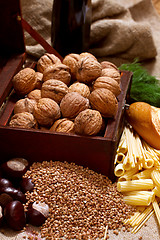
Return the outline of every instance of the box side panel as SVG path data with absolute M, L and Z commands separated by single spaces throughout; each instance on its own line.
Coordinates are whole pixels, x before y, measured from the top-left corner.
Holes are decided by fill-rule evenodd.
M 21 15 L 20 4 L 19 0 L 1 0 L 0 3 L 0 48 L 1 56 L 4 55 L 4 56 L 9 55 L 9 56 L 16 53 L 21 53 L 25 52 L 24 38 L 22 26 L 21 27 L 21 22 L 17 20 L 17 17 Z
M 63 134 L 63 138 L 61 134 L 52 134 L 48 132 L 42 132 L 38 131 L 34 132 L 21 129 L 7 128 L 0 127 L 0 142 L 1 162 L 5 161 L 13 157 L 24 157 L 30 161 L 31 164 L 34 161 L 55 160 L 73 162 L 77 164 L 91 169 L 102 174 L 109 176 L 112 181 L 114 179 L 113 168 L 113 156 L 115 151 L 114 147 L 114 143 L 99 139 L 93 139 L 89 137 L 85 137 Z

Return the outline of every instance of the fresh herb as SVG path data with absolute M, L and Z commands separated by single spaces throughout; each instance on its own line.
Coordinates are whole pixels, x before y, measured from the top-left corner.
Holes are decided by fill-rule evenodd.
M 160 107 L 160 80 L 159 80 L 155 77 L 149 74 L 146 69 L 142 67 L 140 63 L 136 62 L 138 61 L 136 60 L 132 63 L 127 64 L 123 64 L 118 68 L 121 70 L 127 70 L 133 72 L 132 84 L 131 85 L 130 96 L 133 101 L 137 101 L 146 102 L 153 106 L 158 107 Z

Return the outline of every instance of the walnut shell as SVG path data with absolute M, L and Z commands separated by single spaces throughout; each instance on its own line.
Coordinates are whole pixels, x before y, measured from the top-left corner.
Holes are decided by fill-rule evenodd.
M 16 74 L 13 78 L 12 83 L 13 81 L 13 86 L 15 90 L 17 93 L 18 94 L 23 96 L 27 94 L 35 88 L 36 82 L 35 71 L 33 69 L 29 68 L 24 68 L 26 69 L 23 69 Z
M 97 110 L 101 113 L 103 117 L 110 118 L 114 118 L 117 112 L 118 107 L 118 103 L 116 98 L 114 94 L 109 90 L 104 88 L 97 88 L 91 93 L 89 98 L 92 108 Z
M 33 113 L 34 107 L 36 103 L 36 101 L 32 99 L 26 98 L 22 99 L 21 99 L 17 101 L 14 107 L 14 114 L 18 113 L 25 112 Z
M 57 63 L 61 63 L 61 61 L 58 57 L 53 54 L 45 53 L 44 55 L 40 57 L 37 63 L 37 71 L 43 73 L 46 68 Z
M 50 129 L 50 131 L 60 132 L 67 133 L 74 133 L 74 125 L 73 121 L 70 120 L 66 118 L 62 118 L 64 119 L 59 119 L 55 121 L 53 125 Z
M 78 93 L 76 92 L 69 92 L 71 93 L 67 93 L 61 101 L 60 106 L 61 111 L 64 118 L 74 119 L 79 113 L 80 112 L 88 108 L 89 108 L 89 100 L 86 98 L 85 98 Z
M 88 98 L 89 98 L 90 93 L 90 89 L 89 88 L 86 84 L 78 82 L 77 82 L 73 83 L 73 84 L 69 86 L 69 92 L 77 92 L 83 96 L 83 97 Z
M 68 93 L 68 88 L 66 84 L 58 80 L 52 79 L 45 81 L 42 86 L 41 93 L 42 97 L 45 98 L 50 98 L 57 102 L 59 104 L 64 96 Z
M 39 124 L 43 126 L 51 126 L 55 120 L 59 119 L 61 115 L 60 110 L 60 108 L 58 104 L 53 100 L 49 98 L 41 98 L 37 103 L 35 106 L 34 111 L 34 116 Z
M 121 92 L 120 86 L 117 81 L 112 78 L 108 77 L 100 77 L 96 79 L 93 85 L 93 90 L 97 89 L 98 88 L 105 88 L 109 90 L 117 97 Z
M 114 64 L 108 61 L 102 61 L 101 63 L 102 69 L 108 68 L 112 68 L 118 71 L 118 67 Z
M 82 52 L 80 55 L 81 58 L 86 57 L 90 57 L 97 61 L 97 58 L 92 54 L 88 52 Z
M 37 89 L 41 89 L 43 82 L 43 74 L 39 72 L 36 72 L 35 75 L 36 79 L 36 83 L 35 88 Z
M 9 121 L 9 126 L 11 127 L 24 128 L 28 129 L 33 128 L 37 128 L 37 122 L 32 114 L 27 112 L 20 112 L 22 113 L 18 113 L 12 116 L 10 123 Z
M 90 109 L 86 109 L 78 114 L 74 121 L 75 126 L 75 133 L 81 135 L 97 135 L 100 131 L 101 130 L 103 121 L 102 122 L 102 117 L 99 111 Z
M 66 55 L 63 60 L 63 64 L 67 65 L 70 69 L 72 79 L 74 80 L 76 79 L 76 75 L 78 67 L 78 64 L 77 64 L 80 59 L 80 55 L 78 54 L 71 53 L 71 54 Z
M 63 82 L 68 85 L 69 85 L 71 79 L 70 68 L 64 64 L 60 63 L 58 65 L 58 63 L 54 65 L 49 67 L 44 71 L 43 76 L 43 80 L 44 82 L 48 80 L 53 79 L 59 80 Z
M 34 90 L 29 93 L 28 93 L 27 97 L 30 99 L 37 101 L 41 98 L 41 90 L 40 89 L 36 89 Z
M 102 72 L 101 76 L 105 76 L 110 77 L 117 81 L 119 84 L 121 80 L 121 77 L 119 71 L 115 70 L 117 69 L 111 68 L 104 68 L 103 70 L 102 68 Z
M 97 78 L 101 76 L 102 70 L 101 64 L 96 60 L 90 57 L 82 57 L 78 62 L 78 70 L 76 76 L 77 80 L 80 82 L 86 83 L 87 84 L 91 83 Z

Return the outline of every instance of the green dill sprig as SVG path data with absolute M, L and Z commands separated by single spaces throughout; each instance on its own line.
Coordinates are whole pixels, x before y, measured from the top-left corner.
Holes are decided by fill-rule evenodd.
M 160 80 L 159 80 L 155 77 L 149 74 L 145 68 L 141 66 L 137 59 L 132 63 L 124 64 L 122 64 L 119 68 L 120 70 L 124 70 L 131 71 L 133 74 L 132 83 L 131 85 L 130 96 L 133 101 L 137 101 L 146 102 L 153 106 L 158 107 L 160 107 Z

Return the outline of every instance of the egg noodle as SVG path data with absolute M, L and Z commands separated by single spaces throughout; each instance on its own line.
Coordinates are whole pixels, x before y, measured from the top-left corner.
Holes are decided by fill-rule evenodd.
M 135 132 L 131 126 L 127 123 L 124 128 L 119 144 L 115 158 L 115 163 L 114 174 L 118 177 L 117 186 L 118 191 L 123 193 L 123 198 L 126 203 L 135 206 L 137 210 L 134 215 L 124 222 L 132 226 L 132 233 L 136 233 L 145 223 L 150 217 L 154 212 L 156 216 L 160 226 L 160 209 L 159 205 L 160 199 L 160 150 L 155 149 L 149 145 Z

